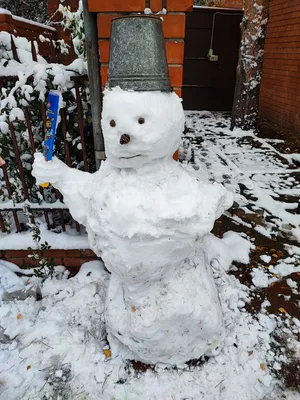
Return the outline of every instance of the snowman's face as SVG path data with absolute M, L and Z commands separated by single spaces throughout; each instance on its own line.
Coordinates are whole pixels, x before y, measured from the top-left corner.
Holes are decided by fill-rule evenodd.
M 102 121 L 101 121 L 105 142 L 105 149 L 108 162 L 113 166 L 119 168 L 136 168 L 154 160 L 172 156 L 174 152 L 178 149 L 180 143 L 180 139 L 184 126 L 184 114 L 180 98 L 174 93 L 152 92 L 134 92 L 124 91 L 117 88 L 105 92 L 103 106 Z

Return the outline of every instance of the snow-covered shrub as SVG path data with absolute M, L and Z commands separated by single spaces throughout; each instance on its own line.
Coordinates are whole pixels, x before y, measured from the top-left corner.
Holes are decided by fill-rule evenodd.
M 37 54 L 37 62 L 32 61 L 31 46 L 29 41 L 25 38 L 13 38 L 17 48 L 18 56 L 21 62 L 17 62 L 13 58 L 10 35 L 6 32 L 0 32 L 0 76 L 14 76 L 15 79 L 7 79 L 0 93 L 0 155 L 6 162 L 9 177 L 13 195 L 13 201 L 17 203 L 24 200 L 24 196 L 11 135 L 10 127 L 13 126 L 24 171 L 25 179 L 29 194 L 29 201 L 33 203 L 40 203 L 43 199 L 40 192 L 31 175 L 31 167 L 33 160 L 33 153 L 30 143 L 29 133 L 25 115 L 26 107 L 29 114 L 35 146 L 38 151 L 42 151 L 42 143 L 44 138 L 43 123 L 41 108 L 42 102 L 45 106 L 48 95 L 50 89 L 60 90 L 63 97 L 63 105 L 67 126 L 67 139 L 69 147 L 72 167 L 83 168 L 83 162 L 81 141 L 74 84 L 71 77 L 86 74 L 86 62 L 80 57 L 67 66 L 53 63 L 47 63 L 43 57 Z M 90 170 L 94 170 L 92 129 L 90 113 L 89 93 L 88 84 L 79 90 L 82 103 L 84 126 L 88 160 Z M 66 156 L 61 123 L 58 127 L 56 142 L 56 155 L 65 162 Z M 9 197 L 4 185 L 0 185 L 4 188 L 0 191 L 1 201 L 6 201 Z
M 30 208 L 26 205 L 24 208 L 24 213 L 28 219 L 27 223 L 32 233 L 32 236 L 35 247 L 34 249 L 30 247 L 27 249 L 31 251 L 27 258 L 38 261 L 38 267 L 34 269 L 34 275 L 42 279 L 42 282 L 48 278 L 53 278 L 55 270 L 55 264 L 52 258 L 49 259 L 41 256 L 41 252 L 45 250 L 49 250 L 51 247 L 47 241 L 43 242 L 41 240 L 41 232 L 38 225 L 35 221 L 34 217 Z
M 222 5 L 222 0 L 194 0 L 194 5 L 199 6 L 219 7 L 223 6 Z
M 70 6 L 65 6 L 62 4 L 59 5 L 58 12 L 62 14 L 62 19 L 61 24 L 64 28 L 69 30 L 71 33 L 74 48 L 76 55 L 80 58 L 86 59 L 85 39 L 83 19 L 82 1 L 80 0 L 78 6 L 78 10 L 72 12 Z

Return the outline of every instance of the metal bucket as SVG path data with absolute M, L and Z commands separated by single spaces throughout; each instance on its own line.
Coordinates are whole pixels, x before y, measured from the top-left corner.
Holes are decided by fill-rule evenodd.
M 172 89 L 170 84 L 162 26 L 162 22 L 159 18 L 147 16 L 141 16 L 137 15 L 117 18 L 112 20 L 110 46 L 110 55 L 107 87 L 112 88 L 118 86 L 124 90 L 147 91 L 171 91 Z

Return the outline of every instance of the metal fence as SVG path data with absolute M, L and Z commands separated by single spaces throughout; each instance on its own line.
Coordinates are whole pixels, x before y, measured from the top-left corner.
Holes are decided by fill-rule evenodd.
M 7 192 L 8 201 L 0 203 L 0 228 L 2 232 L 8 232 L 5 221 L 8 216 L 13 223 L 16 231 L 19 232 L 29 229 L 24 222 L 24 214 L 23 209 L 26 204 L 30 206 L 33 217 L 39 217 L 43 216 L 49 230 L 53 228 L 57 230 L 66 231 L 66 225 L 80 232 L 80 225 L 72 219 L 67 207 L 63 203 L 63 198 L 58 190 L 53 190 L 54 201 L 48 204 L 44 202 L 40 205 L 36 203 L 30 203 L 29 198 L 29 185 L 26 179 L 24 168 L 17 140 L 15 128 L 13 123 L 9 121 L 9 138 L 16 162 L 13 167 L 17 170 L 21 185 L 21 190 L 23 198 L 23 202 L 16 203 L 12 201 L 13 195 L 13 191 L 11 186 L 9 172 L 6 163 L 1 164 L 2 174 L 2 180 Z M 74 82 L 74 86 L 76 97 L 76 109 L 72 110 L 76 117 L 81 143 L 81 159 L 82 169 L 87 172 L 90 168 L 87 152 L 87 141 L 84 128 L 84 124 L 83 109 L 81 97 L 81 88 L 88 82 L 88 77 L 84 75 L 82 76 L 74 76 L 70 79 Z M 61 132 L 60 136 L 63 142 L 65 161 L 68 166 L 72 166 L 69 143 L 67 139 L 67 133 L 69 129 L 64 109 L 60 109 L 60 122 L 58 127 Z M 30 117 L 30 105 L 23 108 L 30 149 L 32 156 L 36 150 L 36 144 L 33 133 L 32 124 Z M 18 76 L 2 76 L 0 79 L 0 88 L 4 87 L 10 82 L 14 82 L 18 80 Z M 42 122 L 43 130 L 42 135 L 46 125 L 46 110 L 45 105 L 41 100 L 40 105 L 40 118 Z M 40 187 L 38 189 L 43 197 L 45 189 Z M 93 143 L 89 143 L 89 147 L 93 148 Z M 88 141 L 93 141 L 91 136 Z M 32 75 L 28 80 L 32 80 Z

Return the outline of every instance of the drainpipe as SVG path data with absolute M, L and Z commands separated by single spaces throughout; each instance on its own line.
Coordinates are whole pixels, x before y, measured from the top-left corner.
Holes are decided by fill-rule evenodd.
M 88 12 L 88 0 L 82 0 L 84 23 L 85 40 L 86 46 L 89 83 L 91 106 L 93 130 L 94 146 L 95 152 L 96 168 L 99 169 L 102 160 L 105 160 L 105 149 L 104 140 L 101 127 L 101 118 L 102 106 L 101 89 L 100 66 L 98 51 L 97 19 L 97 14 Z

